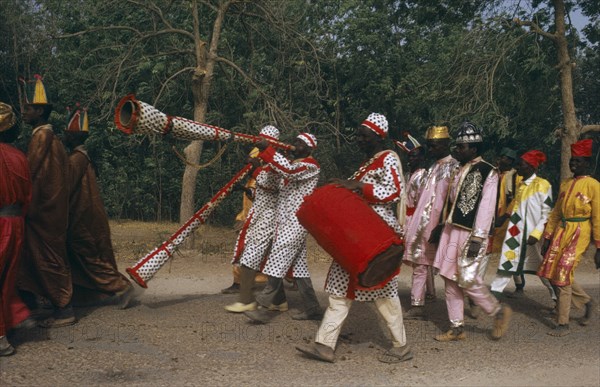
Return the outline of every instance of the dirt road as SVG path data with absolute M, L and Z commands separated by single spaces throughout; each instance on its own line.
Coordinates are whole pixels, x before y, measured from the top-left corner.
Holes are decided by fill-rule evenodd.
M 389 336 L 371 303 L 354 303 L 343 330 L 336 353 L 338 360 L 335 364 L 323 363 L 307 359 L 294 349 L 294 345 L 313 339 L 318 322 L 293 321 L 287 312 L 277 316 L 271 324 L 264 326 L 250 325 L 244 316 L 227 313 L 222 306 L 235 301 L 235 295 L 222 295 L 219 290 L 231 284 L 230 256 L 236 236 L 232 230 L 207 226 L 200 230 L 195 249 L 179 254 L 158 273 L 145 291 L 139 290 L 138 300 L 131 309 L 119 310 L 111 307 L 75 309 L 80 322 L 75 326 L 51 330 L 35 329 L 15 334 L 11 339 L 17 346 L 17 355 L 0 359 L 0 385 L 101 385 L 110 384 L 147 385 L 491 385 L 600 386 L 600 324 L 598 316 L 585 328 L 578 325 L 576 319 L 583 312 L 572 311 L 572 334 L 561 339 L 546 335 L 552 323 L 547 316 L 552 303 L 545 289 L 535 277 L 529 275 L 524 298 L 507 300 L 516 312 L 509 333 L 499 342 L 490 341 L 486 334 L 493 321 L 488 317 L 467 320 L 467 340 L 459 343 L 437 343 L 432 337 L 448 327 L 441 279 L 437 278 L 438 299 L 427 306 L 429 321 L 405 321 L 407 336 L 415 355 L 413 360 L 395 365 L 382 364 L 376 360 L 377 355 L 389 346 Z M 111 223 L 120 268 L 124 270 L 171 234 L 176 224 Z M 330 258 L 311 239 L 309 246 L 309 264 L 318 296 L 325 307 L 327 296 L 322 290 Z M 584 288 L 598 300 L 600 295 L 599 276 L 588 257 L 578 268 L 577 276 Z M 402 267 L 400 292 L 402 306 L 409 306 L 410 268 Z M 287 291 L 291 312 L 301 304 L 297 292 Z

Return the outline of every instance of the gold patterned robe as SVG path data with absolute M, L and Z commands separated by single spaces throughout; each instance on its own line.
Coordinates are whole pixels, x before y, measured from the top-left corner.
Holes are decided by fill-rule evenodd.
M 565 180 L 561 185 L 559 196 L 554 209 L 551 213 L 544 232 L 544 238 L 552 241 L 537 274 L 541 277 L 548 278 L 554 286 L 567 286 L 572 283 L 574 271 L 588 246 L 592 237 L 597 248 L 600 247 L 600 183 L 595 179 L 589 176 L 581 176 Z

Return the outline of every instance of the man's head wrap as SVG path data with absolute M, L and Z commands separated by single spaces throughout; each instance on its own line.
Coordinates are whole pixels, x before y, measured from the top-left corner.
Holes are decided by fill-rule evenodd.
M 547 159 L 545 154 L 543 152 L 536 150 L 532 150 L 523 154 L 521 157 L 523 160 L 533 167 L 537 169 L 542 163 L 546 162 Z
M 267 139 L 275 140 L 279 140 L 280 133 L 278 129 L 275 127 L 271 125 L 267 125 L 260 130 L 259 136 L 260 136 Z
M 593 140 L 589 139 L 585 139 L 577 142 L 571 145 L 571 157 L 592 157 L 592 150 Z
M 0 132 L 10 129 L 12 127 L 16 124 L 16 118 L 12 106 L 2 102 L 0 102 Z
M 315 136 L 309 133 L 302 133 L 297 136 L 297 138 L 301 140 L 305 143 L 312 149 L 316 149 L 317 145 L 317 140 Z
M 377 113 L 371 113 L 367 118 L 367 119 L 363 121 L 361 125 L 366 127 L 370 129 L 382 138 L 386 138 L 388 131 L 388 122 L 385 116 L 381 114 Z

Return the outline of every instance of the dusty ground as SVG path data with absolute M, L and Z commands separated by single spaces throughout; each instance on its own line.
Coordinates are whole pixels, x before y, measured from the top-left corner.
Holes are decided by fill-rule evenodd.
M 294 345 L 312 339 L 318 322 L 297 322 L 284 312 L 268 326 L 249 325 L 244 316 L 226 313 L 222 306 L 235 301 L 235 295 L 222 295 L 219 290 L 231 284 L 229 258 L 236 236 L 232 230 L 205 226 L 199 230 L 195 248 L 178 255 L 157 274 L 132 308 L 120 311 L 112 307 L 76 309 L 80 323 L 75 326 L 51 330 L 35 329 L 13 335 L 12 340 L 17 346 L 17 355 L 0 359 L 0 385 L 97 385 L 121 383 L 131 385 L 513 385 L 600 386 L 600 323 L 598 317 L 585 329 L 572 320 L 572 334 L 561 339 L 545 335 L 551 325 L 547 315 L 551 302 L 545 290 L 537 279 L 528 276 L 525 299 L 508 299 L 516 312 L 510 331 L 501 341 L 493 342 L 486 337 L 492 321 L 487 317 L 467 321 L 468 340 L 460 343 L 438 343 L 431 338 L 447 327 L 445 304 L 441 298 L 443 281 L 437 278 L 438 300 L 426 306 L 432 317 L 429 321 L 405 321 L 407 336 L 415 354 L 414 360 L 395 365 L 379 363 L 375 357 L 389 345 L 388 334 L 378 317 L 372 304 L 355 303 L 344 327 L 337 351 L 338 361 L 334 364 L 317 362 L 305 358 L 294 349 Z M 130 266 L 170 235 L 176 224 L 111 223 L 120 270 Z M 326 295 L 322 290 L 330 258 L 311 240 L 309 244 L 309 263 L 319 298 L 326 306 Z M 587 291 L 599 300 L 599 276 L 589 258 L 578 269 L 577 277 Z M 403 306 L 409 305 L 410 268 L 402 268 L 400 294 Z M 292 310 L 299 306 L 299 295 L 289 290 L 288 295 Z M 573 320 L 582 315 L 580 311 L 572 311 Z

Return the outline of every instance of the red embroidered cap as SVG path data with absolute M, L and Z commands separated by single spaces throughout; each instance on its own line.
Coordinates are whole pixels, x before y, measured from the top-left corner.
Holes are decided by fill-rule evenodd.
M 592 150 L 593 140 L 589 139 L 585 139 L 577 142 L 571 145 L 571 157 L 592 157 Z
M 521 158 L 522 159 L 529 164 L 535 168 L 537 168 L 543 163 L 547 161 L 546 155 L 542 152 L 538 150 L 531 150 L 522 155 Z

